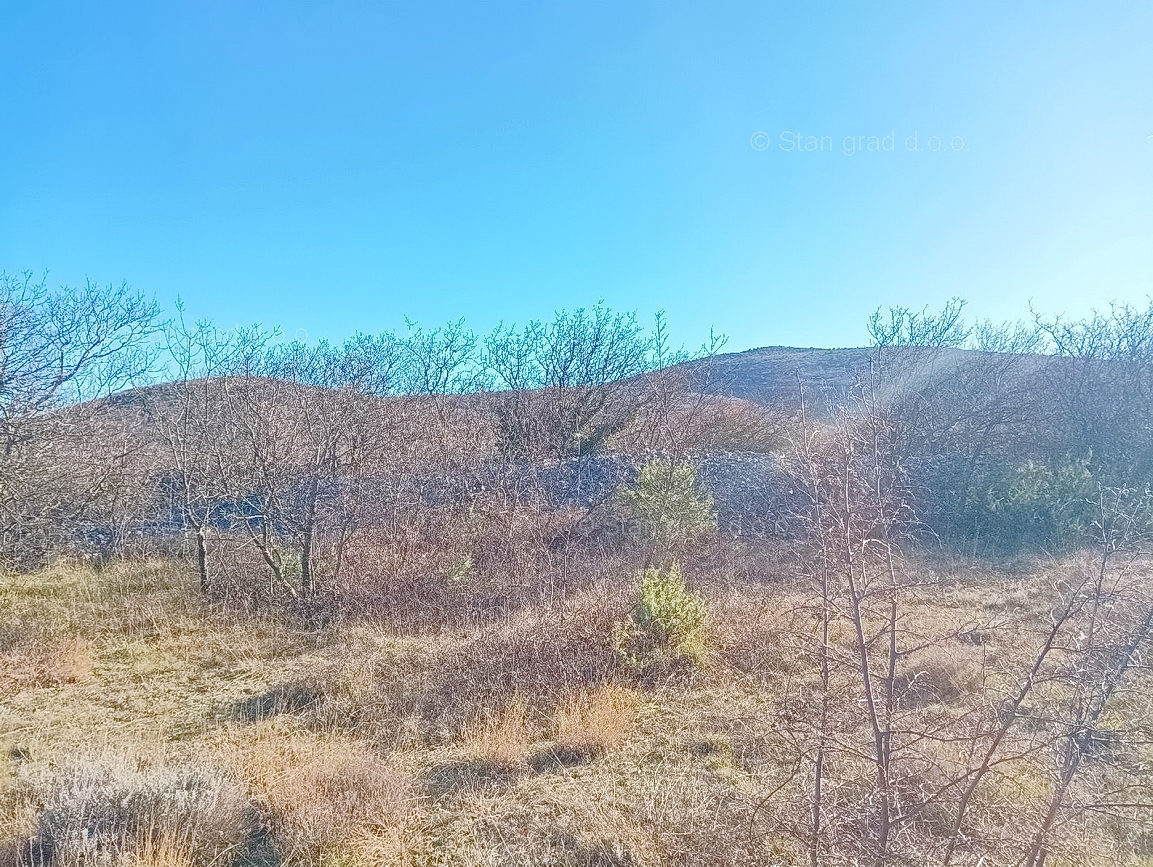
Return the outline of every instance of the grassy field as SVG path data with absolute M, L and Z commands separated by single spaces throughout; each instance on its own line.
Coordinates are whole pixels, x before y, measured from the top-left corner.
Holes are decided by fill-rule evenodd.
M 352 619 L 312 628 L 284 616 L 241 616 L 203 600 L 187 567 L 160 561 L 95 568 L 65 563 L 28 575 L 4 576 L 0 591 L 0 759 L 3 763 L 0 864 L 275 865 L 737 865 L 806 863 L 795 825 L 804 815 L 803 741 L 816 711 L 810 592 L 800 581 L 697 582 L 708 604 L 707 651 L 700 664 L 640 673 L 622 664 L 612 646 L 613 627 L 635 602 L 635 575 L 587 586 L 562 599 L 463 626 L 458 623 L 411 633 Z M 907 655 L 903 721 L 909 730 L 955 731 L 994 690 L 1011 688 L 1046 622 L 1054 570 L 1078 568 L 1068 563 L 992 575 L 970 568 L 922 564 L 918 592 L 903 615 L 925 646 Z M 1147 863 L 1125 827 L 1089 817 L 1056 863 Z M 1007 825 L 998 807 L 1041 799 L 1048 786 L 1038 753 L 982 790 L 982 815 L 991 828 Z M 868 763 L 848 747 L 839 754 L 834 797 L 850 813 Z M 925 786 L 951 759 L 941 743 L 918 747 Z M 866 738 L 853 706 L 839 707 L 843 738 Z M 1149 712 L 1143 685 L 1125 699 L 1131 723 Z M 930 841 L 944 832 L 925 814 L 907 832 Z M 849 648 L 853 636 L 835 623 L 833 642 Z M 83 835 L 106 842 L 84 851 Z M 833 673 L 849 685 L 853 670 Z

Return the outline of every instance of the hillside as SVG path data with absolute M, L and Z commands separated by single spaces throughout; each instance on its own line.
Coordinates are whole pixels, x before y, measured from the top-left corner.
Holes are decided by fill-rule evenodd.
M 810 418 L 826 424 L 836 421 L 857 387 L 868 381 L 879 399 L 899 414 L 914 407 L 910 422 L 922 438 L 946 431 L 917 456 L 923 459 L 956 454 L 975 425 L 986 424 L 985 437 L 1051 414 L 1052 392 L 1032 387 L 1039 373 L 1067 366 L 1068 359 L 951 349 L 896 348 L 884 350 L 765 347 L 701 358 L 600 386 L 554 390 L 489 391 L 436 395 L 376 395 L 261 377 L 169 382 L 124 392 L 70 411 L 100 417 L 102 427 L 136 443 L 138 474 L 158 477 L 174 470 L 172 448 L 191 449 L 199 438 L 206 452 L 241 462 L 254 434 L 270 437 L 266 455 L 274 455 L 279 471 L 304 477 L 308 451 L 350 436 L 373 446 L 379 458 L 358 457 L 359 476 L 384 486 L 397 476 L 420 479 L 450 474 L 438 484 L 441 492 L 529 487 L 556 504 L 591 506 L 603 501 L 619 484 L 635 478 L 637 464 L 649 454 L 679 451 L 693 455 L 726 526 L 732 521 L 764 525 L 787 487 L 777 465 L 795 426 L 802 388 Z M 575 425 L 566 435 L 583 434 L 582 426 L 610 430 L 603 443 L 575 451 L 550 428 L 559 424 Z
M 735 353 L 726 353 L 674 366 L 669 372 L 687 377 L 691 387 L 752 401 L 764 406 L 791 407 L 797 403 L 798 377 L 807 388 L 830 397 L 843 396 L 855 381 L 860 371 L 868 367 L 870 350 L 861 348 L 833 349 L 783 347 L 762 347 Z
M 1129 368 L 990 352 L 767 348 L 697 360 L 644 376 L 601 377 L 597 385 L 398 396 L 257 375 L 161 384 L 38 417 L 32 448 L 12 448 L 0 540 L 16 553 L 0 593 L 0 749 L 10 757 L 0 788 L 0 867 L 504 867 L 609 867 L 1021 863 L 1042 846 L 1047 864 L 1139 866 L 1152 832 L 1148 768 L 1153 686 L 1139 660 L 1153 642 L 1152 497 L 1115 482 L 1117 470 L 1144 472 L 1149 418 L 1125 389 L 1147 382 Z M 795 412 L 802 390 L 811 411 L 803 424 Z
M 743 399 L 774 409 L 792 411 L 799 406 L 799 386 L 803 386 L 809 409 L 821 415 L 844 403 L 854 386 L 868 380 L 873 365 L 884 366 L 875 383 L 879 395 L 895 403 L 912 394 L 966 381 L 974 390 L 975 400 L 989 399 L 996 390 L 1018 385 L 1043 371 L 1066 367 L 1070 360 L 1062 357 L 979 351 L 971 349 L 900 347 L 878 350 L 866 348 L 829 349 L 784 347 L 762 347 L 735 353 L 726 353 L 669 367 L 667 375 L 683 378 L 692 389 Z
M 1062 357 L 985 352 L 968 349 L 891 348 L 880 351 L 868 348 L 763 347 L 687 361 L 643 376 L 632 376 L 606 386 L 634 385 L 642 388 L 647 375 L 675 390 L 726 397 L 774 409 L 792 411 L 798 407 L 798 384 L 802 385 L 811 408 L 819 411 L 843 402 L 854 386 L 867 379 L 872 365 L 878 362 L 886 366 L 886 375 L 877 387 L 889 400 L 979 370 L 1013 370 L 1016 377 L 1035 374 L 1045 368 L 1069 364 L 1069 360 Z M 511 391 L 482 389 L 475 392 L 437 395 L 383 396 L 377 399 L 434 411 L 436 403 L 481 411 Z M 181 399 L 183 383 L 170 382 L 127 390 L 98 402 L 116 408 L 168 406 Z M 314 385 L 293 385 L 264 377 L 255 379 L 255 388 L 268 399 L 283 399 L 295 389 L 313 394 L 326 390 Z M 985 379 L 982 384 L 987 392 L 1005 384 L 997 379 Z M 196 380 L 187 386 L 196 388 Z

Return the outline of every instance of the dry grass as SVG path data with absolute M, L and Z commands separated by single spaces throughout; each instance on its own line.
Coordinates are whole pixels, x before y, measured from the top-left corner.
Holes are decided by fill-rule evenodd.
M 412 817 L 417 799 L 410 779 L 378 758 L 364 753 L 341 752 L 319 749 L 304 763 L 286 769 L 264 795 L 267 800 L 271 831 L 287 863 L 309 864 L 341 852 L 354 840 L 360 848 L 370 844 L 378 849 L 391 847 L 395 854 L 403 854 L 406 839 L 411 833 Z
M 511 613 L 499 621 L 464 631 L 437 630 L 419 639 L 408 636 L 387 640 L 363 640 L 342 646 L 338 675 L 329 678 L 325 698 L 311 714 L 326 725 L 393 736 L 393 744 L 420 742 L 426 746 L 443 745 L 460 738 L 461 733 L 481 720 L 491 720 L 519 697 L 533 710 L 551 707 L 570 694 L 612 680 L 619 672 L 610 641 L 612 624 L 628 607 L 627 580 L 618 587 L 600 586 L 579 591 L 552 604 Z
M 47 688 L 86 681 L 91 677 L 96 663 L 90 643 L 83 637 L 46 635 L 36 630 L 28 630 L 23 634 L 8 634 L 0 643 L 0 695 L 12 695 L 31 688 Z
M 420 849 L 422 797 L 410 773 L 394 765 L 365 742 L 335 732 L 323 733 L 299 729 L 288 718 L 272 718 L 250 726 L 230 727 L 211 736 L 210 747 L 235 776 L 246 783 L 250 798 L 262 814 L 269 837 L 285 864 L 314 864 L 346 856 L 352 849 L 381 853 L 388 851 L 398 864 Z
M 133 851 L 124 858 L 124 867 L 195 867 L 199 862 L 196 854 L 180 841 L 171 840 L 159 835 L 157 839 L 149 838 L 144 841 Z
M 466 729 L 461 738 L 461 750 L 467 757 L 480 760 L 495 769 L 509 771 L 525 770 L 536 733 L 535 728 L 530 721 L 528 707 L 524 698 L 518 695 L 513 697 L 507 706 L 494 713 L 487 714 Z
M 934 703 L 953 704 L 979 693 L 984 675 L 982 658 L 979 649 L 954 640 L 946 643 L 932 645 L 918 650 L 905 659 L 898 673 L 895 690 L 899 706 L 907 708 L 923 707 Z
M 636 719 L 638 708 L 638 696 L 633 690 L 617 685 L 605 684 L 566 698 L 554 711 L 553 722 L 556 744 L 563 749 L 595 756 L 621 746 L 630 735 Z
M 635 590 L 631 571 L 598 578 L 482 622 L 449 621 L 426 628 L 427 612 L 407 628 L 369 619 L 315 630 L 272 616 L 239 615 L 199 601 L 192 576 L 157 563 L 113 566 L 100 572 L 63 565 L 0 586 L 0 631 L 14 660 L 35 646 L 25 636 L 46 635 L 80 648 L 77 676 L 42 682 L 28 655 L 9 679 L 0 724 L 0 865 L 19 864 L 31 837 L 64 838 L 85 813 L 60 805 L 101 804 L 100 790 L 135 816 L 171 815 L 171 780 L 185 771 L 205 775 L 248 811 L 239 826 L 213 819 L 215 808 L 197 807 L 197 818 L 168 822 L 115 820 L 112 864 L 193 867 L 218 848 L 200 842 L 215 826 L 238 867 L 283 865 L 457 867 L 504 864 L 613 867 L 793 863 L 808 791 L 802 751 L 811 746 L 819 696 L 814 664 L 818 623 L 805 582 L 762 584 L 697 575 L 710 609 L 710 663 L 688 677 L 639 683 L 617 664 L 611 645 L 612 624 L 628 612 Z M 901 658 L 900 726 L 932 728 L 945 742 L 995 718 L 988 683 L 1012 684 L 1044 624 L 1036 597 L 1048 592 L 1051 574 L 990 579 L 970 574 L 927 585 L 908 604 L 910 646 L 927 645 Z M 843 748 L 830 766 L 829 808 L 848 816 L 868 812 L 867 723 L 853 700 L 860 676 L 852 664 L 853 632 L 839 619 L 832 630 L 834 711 L 830 719 Z M 1006 768 L 980 792 L 973 820 L 1006 853 L 1016 845 L 1003 819 L 1008 802 L 1034 816 L 1047 795 L 1045 768 L 1039 758 Z M 956 749 L 924 745 L 900 777 L 913 799 L 956 771 Z M 1134 849 L 1136 836 L 1100 821 L 1082 824 L 1078 851 Z M 1126 726 L 1149 716 L 1148 684 L 1124 694 Z M 920 847 L 940 843 L 941 818 L 923 811 L 912 830 Z M 1036 733 L 1022 728 L 1008 748 L 1031 749 Z M 1008 617 L 1014 599 L 1033 599 L 1020 622 Z M 52 864 L 72 865 L 74 856 L 59 855 Z M 860 833 L 847 823 L 837 833 Z

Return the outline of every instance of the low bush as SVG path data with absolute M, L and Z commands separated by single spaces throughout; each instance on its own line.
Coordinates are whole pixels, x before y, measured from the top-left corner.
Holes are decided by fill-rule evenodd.
M 1009 551 L 1036 546 L 1064 552 L 1073 549 L 1084 540 L 1094 516 L 1093 500 L 1099 491 L 1087 457 L 1047 462 L 1030 460 L 1006 472 L 988 487 L 983 505 L 985 522 L 989 527 L 988 534 L 1002 548 Z
M 457 640 L 446 639 L 436 653 L 425 658 L 411 654 L 381 663 L 376 674 L 380 691 L 375 699 L 379 708 L 392 708 L 394 714 L 418 716 L 437 741 L 450 738 L 476 720 L 486 718 L 509 706 L 519 695 L 530 708 L 551 707 L 568 695 L 613 679 L 619 662 L 610 642 L 613 625 L 628 608 L 627 596 L 614 587 L 596 587 L 578 592 L 546 609 L 520 610 L 504 620 Z
M 662 555 L 676 550 L 688 542 L 713 532 L 717 525 L 712 498 L 700 492 L 696 484 L 696 469 L 692 464 L 653 459 L 641 466 L 635 487 L 621 489 L 617 496 L 621 503 L 640 525 L 654 553 Z
M 118 867 L 146 863 L 205 865 L 219 863 L 227 853 L 242 845 L 254 833 L 255 813 L 238 784 L 225 777 L 201 768 L 168 768 L 140 771 L 121 763 L 95 763 L 67 767 L 40 785 L 37 794 L 43 801 L 33 848 L 36 861 L 56 867 L 96 864 Z
M 666 569 L 650 568 L 645 570 L 642 576 L 639 601 L 630 619 L 616 623 L 612 644 L 618 656 L 626 665 L 635 669 L 648 669 L 663 663 L 700 662 L 705 654 L 704 627 L 707 611 L 703 598 L 688 591 L 679 564 L 675 562 Z

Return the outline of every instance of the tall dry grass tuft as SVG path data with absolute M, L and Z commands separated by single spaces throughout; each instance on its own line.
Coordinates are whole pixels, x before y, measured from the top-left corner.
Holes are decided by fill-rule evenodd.
M 39 861 L 58 867 L 98 864 L 116 867 L 147 864 L 168 867 L 196 867 L 218 863 L 230 852 L 243 845 L 254 831 L 255 814 L 240 786 L 228 778 L 199 767 L 138 770 L 124 762 L 80 764 L 63 769 L 36 786 L 36 795 L 43 803 L 31 849 Z
M 160 833 L 143 841 L 137 849 L 126 854 L 124 861 L 125 867 L 194 867 L 198 864 L 196 853 L 188 849 L 182 841 L 173 840 Z
M 321 752 L 307 762 L 287 770 L 268 794 L 270 810 L 270 828 L 287 864 L 306 864 L 339 854 L 350 845 L 350 840 L 359 836 L 362 847 L 365 840 L 382 837 L 403 844 L 403 832 L 412 815 L 415 796 L 408 778 L 373 757 L 362 754 Z
M 407 774 L 391 766 L 365 743 L 303 732 L 288 732 L 271 722 L 254 729 L 234 731 L 232 741 L 219 745 L 228 762 L 249 784 L 251 797 L 264 815 L 269 839 L 286 866 L 322 863 L 403 864 L 421 847 L 421 799 Z
M 95 667 L 95 655 L 89 642 L 82 637 L 52 634 L 43 624 L 17 621 L 3 624 L 0 628 L 0 695 L 12 695 L 25 689 L 52 687 L 84 681 L 90 678 Z
M 525 768 L 535 734 L 535 730 L 529 719 L 529 708 L 523 696 L 513 696 L 509 704 L 498 712 L 487 714 L 466 729 L 461 737 L 461 749 L 469 758 L 478 759 L 494 770 L 505 771 L 518 771 Z
M 0 788 L 0 867 L 27 867 L 33 853 L 37 822 L 40 805 L 36 801 L 35 793 L 9 779 Z
M 562 750 L 593 757 L 620 746 L 628 737 L 633 728 L 638 710 L 638 700 L 635 692 L 619 685 L 605 684 L 568 697 L 554 710 L 553 721 L 557 746 Z

